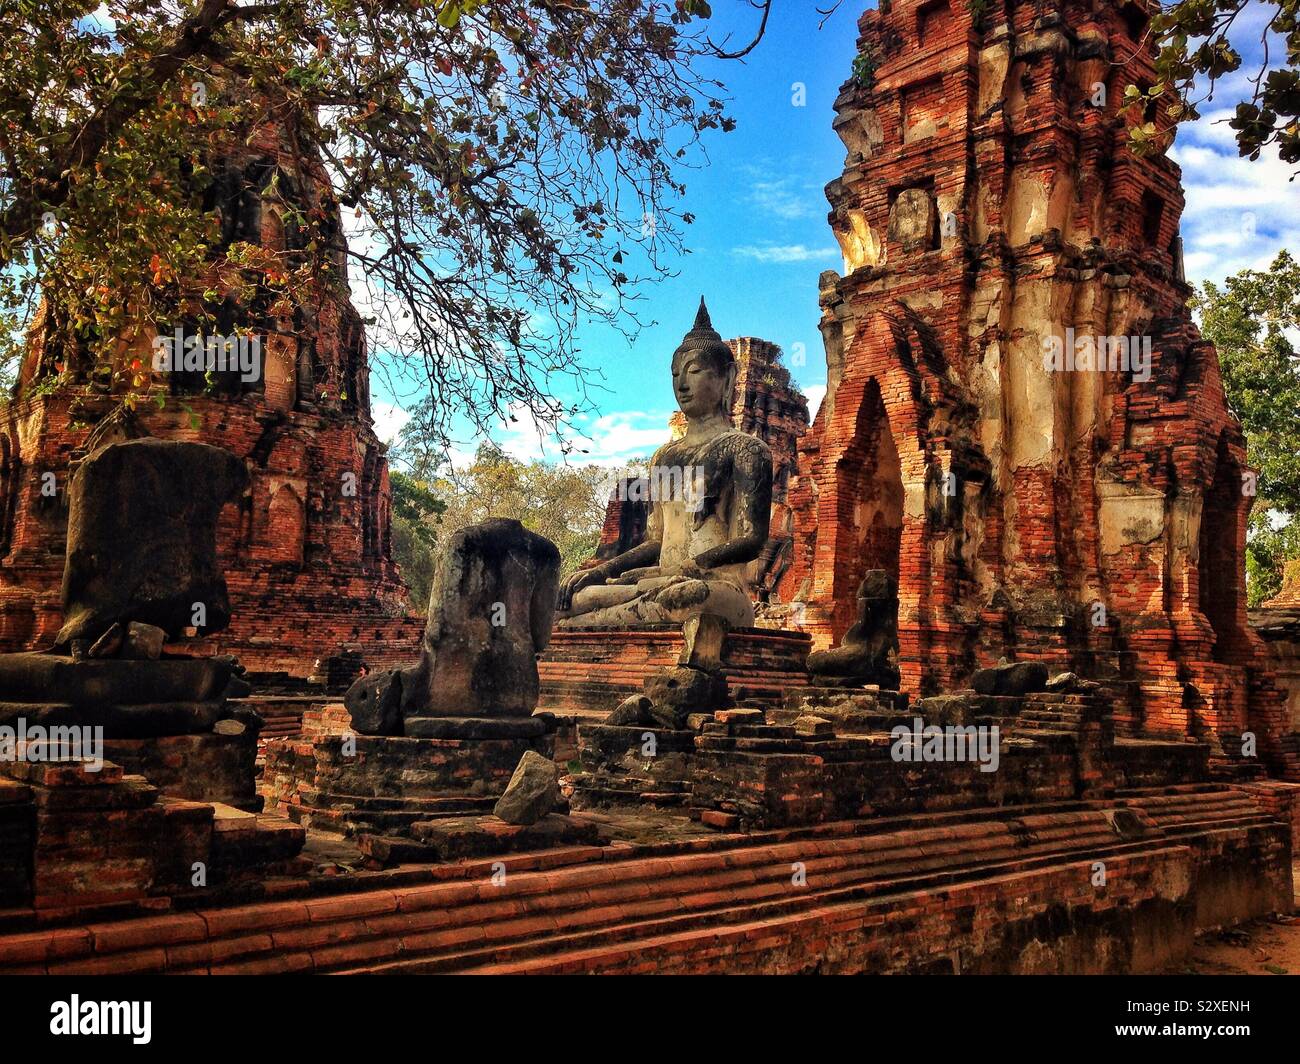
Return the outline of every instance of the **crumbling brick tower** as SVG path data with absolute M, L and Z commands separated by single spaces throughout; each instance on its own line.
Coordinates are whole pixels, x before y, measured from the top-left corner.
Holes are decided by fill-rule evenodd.
M 797 474 L 797 443 L 808 427 L 809 417 L 806 399 L 781 360 L 781 349 L 771 342 L 751 337 L 742 337 L 728 341 L 737 359 L 738 370 L 733 416 L 736 427 L 761 439 L 770 447 L 773 460 L 772 509 L 768 543 L 759 557 L 750 564 L 749 576 L 761 601 L 769 601 L 793 560 L 793 517 L 788 504 L 789 488 Z
M 341 253 L 331 276 L 284 319 L 227 301 L 216 309 L 217 328 L 227 333 L 243 327 L 262 339 L 262 373 L 252 382 L 230 373 L 174 372 L 157 377 L 168 394 L 162 410 L 150 402 L 140 404 L 136 429 L 169 439 L 198 440 L 226 448 L 247 462 L 253 484 L 248 494 L 223 514 L 219 534 L 234 617 L 228 629 L 213 638 L 213 649 L 236 654 L 251 672 L 305 679 L 317 660 L 355 642 L 404 662 L 414 655 L 422 623 L 406 615 L 406 593 L 391 554 L 389 474 L 382 446 L 372 428 L 364 328 L 346 293 Z M 59 597 L 64 561 L 68 477 L 91 443 L 121 430 L 109 415 L 121 405 L 102 372 L 57 330 L 57 312 L 42 307 L 12 402 L 0 412 L 0 650 L 49 646 L 61 623 Z M 287 199 L 303 210 L 318 207 L 338 230 L 338 212 L 319 161 L 296 158 L 286 124 L 269 123 L 221 163 L 211 193 L 226 241 L 240 240 L 274 249 L 289 248 L 296 235 L 282 220 Z M 153 335 L 203 332 L 195 324 L 154 322 L 123 338 L 115 358 L 151 367 Z
M 986 0 L 883 0 L 861 17 L 857 72 L 836 101 L 835 126 L 848 150 L 844 174 L 827 187 L 831 222 L 845 257 L 845 275 L 823 274 L 821 296 L 828 375 L 826 400 L 800 448 L 800 481 L 791 492 L 798 549 L 781 597 L 806 601 L 806 626 L 822 647 L 837 641 L 852 621 L 855 589 L 867 569 L 885 568 L 900 579 L 900 663 L 905 687 L 923 692 L 956 685 L 1000 657 L 1043 659 L 1113 683 L 1121 729 L 1212 737 L 1230 757 L 1250 730 L 1276 769 L 1283 759 L 1283 712 L 1246 619 L 1243 556 L 1250 497 L 1242 432 L 1225 403 L 1216 354 L 1188 318 L 1178 230 L 1183 201 L 1178 167 L 1161 152 L 1140 159 L 1129 150 L 1127 128 L 1136 119 L 1170 125 L 1162 107 L 1125 106 L 1125 87 L 1154 83 L 1144 6 L 1112 0 Z M 1103 337 L 1151 339 L 1151 373 L 1057 368 L 1044 358 L 1050 342 Z

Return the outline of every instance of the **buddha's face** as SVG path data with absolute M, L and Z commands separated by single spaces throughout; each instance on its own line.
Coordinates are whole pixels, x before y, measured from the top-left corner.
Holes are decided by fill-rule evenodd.
M 714 360 L 700 353 L 680 352 L 673 357 L 672 372 L 675 398 L 682 412 L 689 419 L 727 412 L 734 383 L 735 369 L 733 365 L 724 373 Z

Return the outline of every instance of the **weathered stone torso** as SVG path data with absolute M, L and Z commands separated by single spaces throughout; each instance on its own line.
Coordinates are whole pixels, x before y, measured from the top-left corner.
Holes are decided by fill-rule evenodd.
M 736 458 L 744 451 L 757 457 L 765 448 L 761 441 L 749 434 L 732 430 L 702 441 L 674 440 L 659 449 L 652 460 L 652 472 L 660 470 L 660 484 L 666 479 L 680 489 L 673 498 L 656 500 L 655 505 L 663 530 L 659 568 L 662 575 L 675 575 L 700 555 L 743 534 L 736 473 Z M 713 567 L 708 578 L 726 580 L 744 588 L 746 562 Z

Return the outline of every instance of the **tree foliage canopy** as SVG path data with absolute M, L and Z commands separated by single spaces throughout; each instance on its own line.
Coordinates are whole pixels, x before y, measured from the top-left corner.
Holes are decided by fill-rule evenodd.
M 1173 98 L 1167 105 L 1178 123 L 1200 118 L 1200 105 L 1212 98 L 1219 80 L 1242 69 L 1242 42 L 1248 38 L 1241 16 L 1248 11 L 1266 11 L 1269 15 L 1260 29 L 1248 31 L 1250 42 L 1258 47 L 1259 63 L 1250 73 L 1248 98 L 1238 100 L 1230 125 L 1235 131 L 1240 154 L 1256 160 L 1267 145 L 1275 144 L 1282 160 L 1292 164 L 1300 160 L 1300 0 L 1179 0 L 1158 13 L 1150 22 L 1158 50 L 1156 68 L 1161 80 L 1152 92 L 1158 96 L 1168 91 Z
M 609 495 L 611 469 L 598 466 L 574 466 L 515 460 L 490 445 L 482 445 L 469 465 L 446 469 L 434 475 L 395 471 L 392 480 L 394 495 L 394 553 L 411 594 L 412 607 L 422 611 L 427 604 L 437 544 L 459 528 L 493 517 L 511 517 L 555 543 L 560 551 L 564 575 L 573 571 L 595 553 Z
M 125 324 L 182 313 L 204 291 L 233 289 L 281 310 L 345 258 L 352 268 L 333 271 L 366 289 L 362 304 L 377 350 L 439 396 L 440 428 L 459 412 L 481 429 L 522 410 L 551 428 L 574 411 L 556 398 L 556 377 L 568 374 L 580 403 L 584 381 L 572 343 L 573 328 L 585 316 L 635 328 L 635 281 L 664 272 L 665 252 L 681 247 L 680 167 L 690 165 L 704 131 L 729 128 L 717 82 L 698 72 L 703 57 L 717 54 L 704 35 L 705 2 L 627 0 L 249 0 L 12 0 L 0 7 L 0 297 L 11 358 L 40 297 L 58 308 L 59 324 L 104 360 Z M 296 239 L 287 253 L 229 237 L 211 194 L 217 159 L 274 122 L 306 173 L 323 165 L 331 190 L 318 201 L 274 182 L 255 191 L 272 199 Z M 127 367 L 114 386 L 139 385 Z
M 1217 346 L 1226 394 L 1246 433 L 1248 461 L 1258 472 L 1258 497 L 1252 513 L 1247 557 L 1250 604 L 1255 605 L 1277 593 L 1286 559 L 1300 556 L 1300 419 L 1300 358 L 1291 339 L 1300 328 L 1300 263 L 1283 250 L 1266 271 L 1244 270 L 1226 279 L 1221 286 L 1207 281 L 1193 298 L 1192 305 L 1200 320 L 1202 334 Z

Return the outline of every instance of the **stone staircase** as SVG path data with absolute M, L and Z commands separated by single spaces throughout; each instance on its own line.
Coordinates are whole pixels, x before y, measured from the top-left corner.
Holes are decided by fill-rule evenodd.
M 1034 732 L 1039 731 L 1077 733 L 1082 723 L 1082 717 L 1078 707 L 1062 703 L 1053 705 L 1028 703 L 1015 719 L 1015 727 L 1018 732 Z
M 437 880 L 413 883 L 414 869 L 364 876 L 350 891 L 0 937 L 0 973 L 173 973 L 617 971 L 687 953 L 700 963 L 700 950 L 726 950 L 726 942 L 779 944 L 808 926 L 861 929 L 887 914 L 930 905 L 963 891 L 1007 901 L 1042 880 L 1044 899 L 1059 899 L 1063 886 L 1042 877 L 1063 875 L 1076 893 L 1088 883 L 1084 863 L 1104 858 L 1121 890 L 1146 882 L 1137 869 L 1162 860 L 1188 860 L 1185 839 L 1198 833 L 1277 831 L 1277 824 L 1244 792 L 1228 788 L 1190 787 L 1126 796 L 1112 808 L 1082 803 L 898 817 L 751 836 L 720 836 L 655 846 L 583 847 L 419 870 Z
M 1128 737 L 1142 734 L 1143 719 L 1141 683 L 1137 676 L 1137 668 L 1140 656 L 1136 651 L 1121 649 L 1113 644 L 1109 649 L 1082 650 L 1079 654 L 1079 670 L 1081 675 L 1099 683 L 1110 701 L 1116 734 Z M 1117 637 L 1111 636 L 1112 644 L 1118 643 Z

